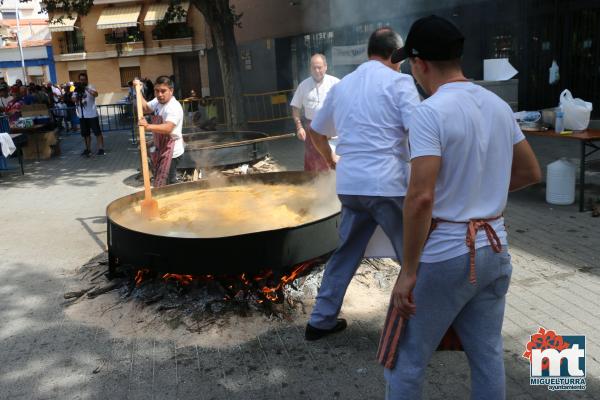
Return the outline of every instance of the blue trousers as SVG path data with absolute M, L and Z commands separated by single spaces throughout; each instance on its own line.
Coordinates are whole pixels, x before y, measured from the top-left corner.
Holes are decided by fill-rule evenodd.
M 312 326 L 321 329 L 332 329 L 336 324 L 338 315 L 340 311 L 347 288 L 357 269 L 360 264 L 369 241 L 378 224 L 391 241 L 399 261 L 402 261 L 402 240 L 403 234 L 402 217 L 403 197 L 360 196 L 356 195 L 338 195 L 342 205 L 341 220 L 339 230 L 340 244 L 327 263 L 320 289 L 309 322 Z
M 460 339 L 468 359 L 471 371 L 471 399 L 501 400 L 505 398 L 505 374 L 503 358 L 503 345 L 501 332 L 505 306 L 505 295 L 508 290 L 512 268 L 509 255 L 505 245 L 501 253 L 495 253 L 489 245 L 476 251 L 476 261 L 477 284 L 469 284 L 469 255 L 465 254 L 452 259 L 437 263 L 420 263 L 417 281 L 413 294 L 417 313 L 407 322 L 399 344 L 398 356 L 394 369 L 385 369 L 386 389 L 386 399 L 420 399 L 426 367 L 445 332 L 452 325 Z

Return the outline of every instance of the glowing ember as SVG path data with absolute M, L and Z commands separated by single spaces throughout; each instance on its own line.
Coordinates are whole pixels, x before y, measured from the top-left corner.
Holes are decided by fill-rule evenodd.
M 274 302 L 279 300 L 277 293 L 281 291 L 283 287 L 289 283 L 294 281 L 300 274 L 308 270 L 314 266 L 315 262 L 306 262 L 298 266 L 288 275 L 282 277 L 278 285 L 274 287 L 266 287 L 266 286 L 261 289 L 264 296 L 269 300 Z
M 184 286 L 185 286 L 189 285 L 192 281 L 194 276 L 190 275 L 186 275 L 174 274 L 167 273 L 162 276 L 162 279 L 167 280 L 165 281 L 172 280 L 176 281 L 179 283 Z
M 146 269 L 139 269 L 136 274 L 135 281 L 136 287 L 138 287 L 140 286 L 144 279 L 144 275 L 148 274 L 150 270 Z
M 274 271 L 268 271 L 262 274 L 251 276 L 245 273 L 238 276 L 227 276 L 215 277 L 211 275 L 197 276 L 166 273 L 161 278 L 165 281 L 175 282 L 182 286 L 188 286 L 194 281 L 201 281 L 205 282 L 214 280 L 218 281 L 225 290 L 230 293 L 225 295 L 225 300 L 254 298 L 255 301 L 260 304 L 266 299 L 272 302 L 277 302 L 283 300 L 282 295 L 284 286 L 296 280 L 301 274 L 306 273 L 319 262 L 315 260 L 311 260 L 295 267 L 290 274 L 284 276 L 278 281 L 273 281 Z M 147 269 L 141 269 L 137 271 L 135 279 L 136 287 L 139 287 L 146 277 L 151 272 Z

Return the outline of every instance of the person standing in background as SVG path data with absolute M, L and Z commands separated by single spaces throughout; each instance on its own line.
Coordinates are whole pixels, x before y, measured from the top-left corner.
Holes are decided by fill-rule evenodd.
M 311 129 L 310 124 L 317 112 L 323 105 L 328 93 L 332 87 L 340 81 L 338 78 L 327 74 L 327 63 L 324 54 L 316 54 L 311 57 L 310 67 L 311 76 L 300 83 L 291 101 L 292 113 L 298 138 L 305 142 L 304 167 L 304 171 L 325 171 L 329 169 L 326 161 L 317 150 L 311 138 L 307 133 Z M 304 109 L 304 125 L 301 118 L 301 110 Z
M 13 99 L 13 97 L 9 95 L 8 90 L 8 86 L 4 87 L 5 86 L 0 86 L 0 112 L 4 112 L 7 108 L 9 104 Z
M 74 100 L 77 114 L 80 120 L 81 131 L 81 135 L 84 139 L 85 149 L 82 153 L 82 156 L 90 157 L 91 153 L 91 131 L 93 131 L 96 137 L 97 147 L 97 155 L 102 156 L 105 154 L 104 149 L 104 139 L 101 130 L 97 113 L 95 100 L 98 94 L 94 86 L 88 84 L 88 78 L 86 72 L 79 74 L 79 80 L 72 94 L 72 99 Z

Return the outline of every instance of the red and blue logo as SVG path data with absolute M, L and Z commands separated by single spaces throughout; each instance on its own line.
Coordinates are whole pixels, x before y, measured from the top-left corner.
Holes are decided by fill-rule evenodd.
M 586 390 L 586 356 L 585 335 L 557 335 L 555 331 L 540 327 L 537 333 L 530 336 L 530 340 L 526 345 L 526 350 L 522 356 L 530 361 L 530 385 L 547 385 L 549 390 Z

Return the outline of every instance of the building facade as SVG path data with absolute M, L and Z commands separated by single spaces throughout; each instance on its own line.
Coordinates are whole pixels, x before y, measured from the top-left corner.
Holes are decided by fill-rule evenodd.
M 232 0 L 238 13 L 243 13 L 241 27 L 236 30 L 241 59 L 242 79 L 245 93 L 264 92 L 291 89 L 309 75 L 308 63 L 311 55 L 317 52 L 327 55 L 330 73 L 341 78 L 366 59 L 366 44 L 372 31 L 380 26 L 390 26 L 405 37 L 413 21 L 424 16 L 436 14 L 450 19 L 460 27 L 466 37 L 463 65 L 467 77 L 476 80 L 483 80 L 483 59 L 507 58 L 519 72 L 519 108 L 531 110 L 557 106 L 560 92 L 569 88 L 574 95 L 594 104 L 593 116 L 600 116 L 600 28 L 600 0 L 407 0 L 400 2 L 396 0 L 301 0 L 289 1 L 267 0 Z M 550 84 L 549 69 L 554 60 L 560 68 L 560 81 Z M 214 93 L 220 92 L 215 63 L 211 61 L 211 87 Z
M 600 115 L 600 74 L 597 69 L 600 62 L 600 2 L 596 0 L 408 0 L 377 0 L 369 2 L 362 0 L 230 0 L 236 12 L 242 14 L 241 25 L 235 29 L 240 58 L 243 93 L 261 93 L 294 89 L 302 79 L 309 76 L 308 62 L 312 54 L 319 52 L 328 56 L 330 74 L 343 77 L 366 59 L 366 44 L 371 31 L 381 26 L 390 26 L 405 36 L 414 19 L 434 13 L 451 19 L 464 31 L 467 40 L 462 64 L 468 77 L 475 80 L 483 80 L 483 59 L 507 57 L 518 72 L 520 108 L 533 109 L 555 106 L 560 92 L 567 87 L 577 96 L 594 103 L 594 115 Z M 223 92 L 217 54 L 210 44 L 210 33 L 200 12 L 190 6 L 185 21 L 174 21 L 165 32 L 157 32 L 155 23 L 165 12 L 167 0 L 124 1 L 120 0 L 95 0 L 91 11 L 85 16 L 75 16 L 58 25 L 51 24 L 53 53 L 58 82 L 75 81 L 79 71 L 87 71 L 90 80 L 100 91 L 99 104 L 114 103 L 127 94 L 127 81 L 136 75 L 153 79 L 160 75 L 175 75 L 178 97 L 186 97 L 191 89 L 202 95 L 221 96 Z M 554 60 L 560 67 L 560 81 L 551 85 L 548 80 L 548 70 Z
M 0 76 L 5 78 L 6 82 L 12 84 L 18 79 L 24 82 L 34 82 L 39 84 L 55 80 L 56 76 L 47 19 L 44 14 L 40 14 L 40 7 L 39 0 L 23 3 L 18 0 L 5 0 L 0 7 L 0 34 L 2 38 L 0 42 Z M 22 48 L 23 62 L 18 46 L 17 34 L 19 34 Z M 17 14 L 20 18 L 17 25 Z
M 161 75 L 174 76 L 177 98 L 187 97 L 191 89 L 200 94 L 209 95 L 208 69 L 206 60 L 207 30 L 203 17 L 198 10 L 186 4 L 181 5 L 188 13 L 183 20 L 171 21 L 167 29 L 157 29 L 157 22 L 164 18 L 169 2 L 96 0 L 87 15 L 68 15 L 56 13 L 50 24 L 58 82 L 76 81 L 80 72 L 86 72 L 90 83 L 96 86 L 99 93 L 98 104 L 114 104 L 128 95 L 128 82 L 135 77 L 154 79 Z

